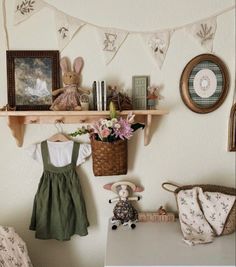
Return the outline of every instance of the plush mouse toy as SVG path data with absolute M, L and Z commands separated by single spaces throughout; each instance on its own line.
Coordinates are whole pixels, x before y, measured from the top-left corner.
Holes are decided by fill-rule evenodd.
M 134 208 L 130 202 L 135 200 L 138 201 L 140 200 L 140 197 L 138 196 L 131 197 L 133 191 L 134 192 L 142 192 L 144 188 L 140 187 L 139 187 L 134 184 L 130 182 L 124 181 L 120 181 L 122 182 L 118 182 L 104 185 L 104 189 L 110 190 L 118 194 L 118 195 L 119 196 L 109 200 L 109 203 L 116 202 L 117 202 L 113 210 L 113 214 L 114 214 L 111 220 L 113 230 L 116 230 L 119 225 L 121 224 L 125 226 L 127 225 L 132 229 L 136 228 L 136 223 L 138 220 L 138 213 L 136 209 Z
M 65 86 L 63 88 L 57 89 L 52 92 L 52 95 L 55 96 L 59 95 L 54 101 L 50 109 L 56 111 L 61 110 L 65 111 L 66 110 L 81 110 L 81 107 L 79 99 L 81 94 L 90 94 L 90 90 L 86 89 L 79 88 L 80 74 L 83 67 L 83 60 L 81 57 L 77 57 L 74 61 L 73 66 L 73 71 L 71 70 L 70 65 L 67 58 L 63 57 L 60 62 L 60 65 L 63 73 L 62 80 Z

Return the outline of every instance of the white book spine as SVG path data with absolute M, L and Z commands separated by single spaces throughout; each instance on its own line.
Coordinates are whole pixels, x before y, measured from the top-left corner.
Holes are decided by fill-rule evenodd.
M 97 93 L 96 91 L 97 95 L 97 110 L 100 111 L 101 110 L 100 107 L 100 83 L 101 82 L 97 81 Z
M 100 109 L 98 110 L 102 111 L 103 110 L 102 105 L 102 100 L 103 102 L 102 97 L 102 90 L 101 81 L 99 81 L 99 105 Z
M 103 88 L 104 92 L 104 110 L 108 109 L 107 108 L 107 94 L 106 81 L 103 81 L 103 86 L 104 84 Z

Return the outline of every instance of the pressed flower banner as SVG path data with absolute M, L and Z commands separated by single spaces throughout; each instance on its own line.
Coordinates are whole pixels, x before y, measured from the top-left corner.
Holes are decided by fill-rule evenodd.
M 125 42 L 129 34 L 141 34 L 142 38 L 145 42 L 145 46 L 160 68 L 162 67 L 166 57 L 171 39 L 172 34 L 177 30 L 186 29 L 190 35 L 192 35 L 200 44 L 203 48 L 212 53 L 213 44 L 217 27 L 216 18 L 226 12 L 235 9 L 235 5 L 229 7 L 209 17 L 177 27 L 174 27 L 166 29 L 160 29 L 152 31 L 128 31 L 124 29 L 120 29 L 109 27 L 102 27 L 71 16 L 42 0 L 15 0 L 14 20 L 16 25 L 17 24 L 29 18 L 34 14 L 40 11 L 44 7 L 52 8 L 55 12 L 55 31 L 57 36 L 59 49 L 61 50 L 70 43 L 74 36 L 83 25 L 88 25 L 96 28 L 98 35 L 98 41 L 100 46 L 100 50 L 104 57 L 105 64 L 109 64 L 117 54 L 122 44 Z M 8 34 L 7 31 L 6 18 L 5 20 L 5 29 L 6 43 Z M 4 6 L 6 1 L 2 0 L 2 2 Z
M 163 63 L 165 59 L 166 54 L 169 46 L 171 35 L 171 31 L 167 30 L 167 31 L 153 33 L 151 34 L 142 34 L 142 39 L 143 37 L 144 42 L 148 49 L 151 55 L 155 60 L 160 68 L 161 68 Z

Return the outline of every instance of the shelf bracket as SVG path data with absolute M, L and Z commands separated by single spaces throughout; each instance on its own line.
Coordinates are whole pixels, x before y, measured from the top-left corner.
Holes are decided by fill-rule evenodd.
M 16 141 L 17 146 L 21 147 L 23 145 L 24 133 L 25 128 L 24 121 L 24 117 L 16 116 L 9 116 L 8 119 L 8 125 L 11 130 L 12 134 Z
M 152 115 L 150 114 L 148 114 L 146 118 L 146 123 L 144 131 L 145 131 L 144 134 L 144 144 L 146 147 L 149 143 L 150 136 L 150 132 L 152 121 Z

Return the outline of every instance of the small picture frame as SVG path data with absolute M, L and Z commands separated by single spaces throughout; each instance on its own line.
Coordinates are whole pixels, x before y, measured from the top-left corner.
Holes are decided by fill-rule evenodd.
M 182 73 L 180 81 L 180 93 L 183 101 L 186 106 L 191 110 L 197 113 L 203 114 L 211 112 L 218 108 L 222 104 L 226 97 L 228 92 L 229 84 L 229 76 L 227 68 L 223 62 L 220 58 L 214 55 L 210 54 L 201 54 L 192 59 L 185 67 Z
M 147 108 L 147 91 L 149 84 L 149 76 L 133 76 L 132 79 L 132 99 L 133 109 L 136 110 L 146 110 Z
M 7 54 L 7 74 L 8 96 L 8 105 L 12 108 L 16 108 L 16 110 L 48 110 L 53 102 L 52 91 L 59 88 L 60 84 L 59 67 L 59 51 L 55 50 L 47 51 L 36 51 L 14 50 L 10 50 L 6 52 Z

